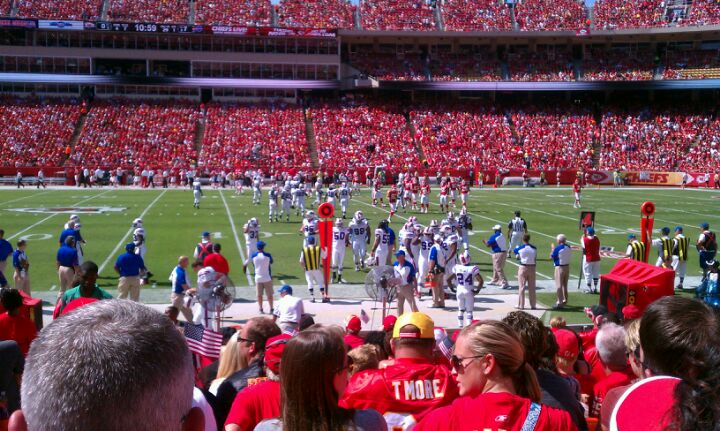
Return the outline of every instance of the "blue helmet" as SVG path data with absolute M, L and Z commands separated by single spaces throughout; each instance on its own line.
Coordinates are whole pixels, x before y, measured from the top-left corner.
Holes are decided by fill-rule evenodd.
M 586 233 L 589 235 L 594 235 L 595 233 L 595 231 L 593 227 L 589 227 L 586 229 Z
M 668 227 L 664 227 L 661 229 L 661 233 L 664 235 L 666 235 L 670 234 L 670 228 Z

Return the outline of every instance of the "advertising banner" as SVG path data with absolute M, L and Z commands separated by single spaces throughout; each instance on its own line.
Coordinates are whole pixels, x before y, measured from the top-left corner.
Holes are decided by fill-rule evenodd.
M 42 29 L 65 30 L 75 30 L 77 31 L 84 30 L 85 26 L 83 21 L 63 20 L 38 20 L 38 28 Z

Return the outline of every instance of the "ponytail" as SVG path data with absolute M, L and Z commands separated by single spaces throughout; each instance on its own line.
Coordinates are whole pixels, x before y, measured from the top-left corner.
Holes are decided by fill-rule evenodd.
M 531 365 L 524 361 L 523 364 L 512 374 L 512 379 L 517 395 L 530 399 L 531 401 L 539 403 L 541 400 L 541 391 L 535 370 Z

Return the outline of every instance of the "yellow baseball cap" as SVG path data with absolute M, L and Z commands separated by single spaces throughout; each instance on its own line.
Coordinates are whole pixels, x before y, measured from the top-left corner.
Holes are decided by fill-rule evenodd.
M 428 315 L 418 312 L 413 312 L 409 313 L 405 313 L 398 318 L 393 330 L 393 338 L 409 338 L 434 339 L 434 322 Z M 420 334 L 412 333 L 404 333 L 399 330 L 407 325 L 412 325 L 416 327 L 420 330 Z

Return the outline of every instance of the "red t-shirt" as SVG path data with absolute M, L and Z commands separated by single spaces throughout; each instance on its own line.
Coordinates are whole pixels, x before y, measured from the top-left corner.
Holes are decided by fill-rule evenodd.
M 352 349 L 361 346 L 365 344 L 365 340 L 361 337 L 357 335 L 351 333 L 344 336 L 345 345 L 346 343 Z
M 629 366 L 627 368 L 621 371 L 614 371 L 609 374 L 602 380 L 595 384 L 593 394 L 593 406 L 591 410 L 591 416 L 595 417 L 599 416 L 603 401 L 609 390 L 620 386 L 629 385 L 636 377 Z
M 7 313 L 0 314 L 0 340 L 13 340 L 17 342 L 23 355 L 27 355 L 31 342 L 37 337 L 37 329 L 34 323 L 26 317 L 20 315 L 12 316 Z
M 527 399 L 508 393 L 484 393 L 475 398 L 463 397 L 456 400 L 449 406 L 434 411 L 415 427 L 413 431 L 470 431 L 474 430 L 493 431 L 520 431 L 530 410 L 531 401 Z M 534 431 L 572 431 L 577 429 L 567 412 L 558 409 L 542 406 Z
M 242 430 L 253 430 L 257 424 L 263 420 L 275 418 L 280 416 L 280 383 L 268 380 L 253 386 L 248 386 L 245 390 L 238 392 L 232 405 L 228 416 L 225 425 L 234 424 L 239 425 Z
M 600 242 L 597 236 L 589 237 L 584 235 L 582 239 L 584 245 L 586 261 L 591 262 L 600 261 Z
M 207 256 L 203 261 L 203 265 L 212 267 L 216 272 L 226 275 L 229 273 L 229 265 L 227 260 L 221 254 L 213 253 Z
M 356 374 L 352 377 L 340 402 L 340 407 L 359 409 L 374 409 L 386 416 L 386 420 L 389 420 L 388 414 L 394 413 L 405 419 L 405 423 L 419 422 L 431 411 L 440 407 L 448 405 L 458 396 L 458 386 L 448 367 L 436 364 L 424 359 L 399 358 L 395 359 L 394 363 L 386 368 L 377 370 L 367 370 Z

